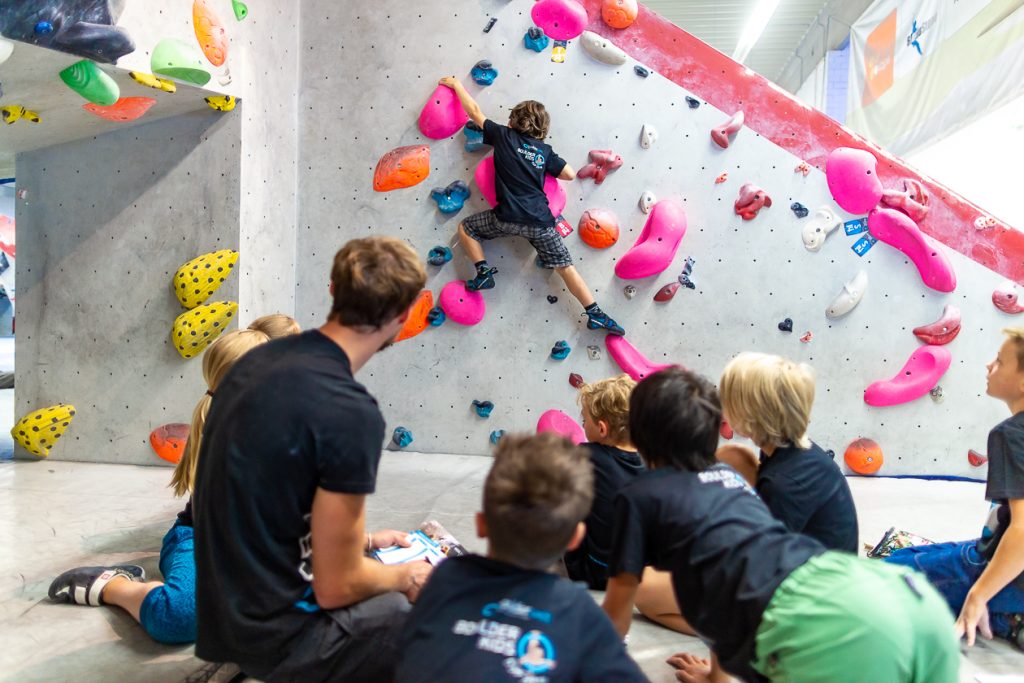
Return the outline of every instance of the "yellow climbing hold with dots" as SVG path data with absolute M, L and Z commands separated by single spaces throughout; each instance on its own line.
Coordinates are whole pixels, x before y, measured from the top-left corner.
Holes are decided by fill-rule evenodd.
M 180 355 L 187 360 L 200 354 L 226 329 L 237 312 L 238 306 L 237 302 L 222 301 L 199 306 L 183 313 L 174 322 L 172 332 L 172 341 Z
M 212 96 L 204 98 L 206 102 L 212 109 L 223 112 L 228 112 L 233 110 L 236 105 L 236 98 L 233 96 Z
M 41 457 L 47 457 L 56 441 L 63 435 L 76 413 L 74 405 L 63 403 L 33 411 L 21 418 L 11 430 L 11 434 L 15 441 L 32 454 Z
M 230 274 L 238 259 L 238 251 L 226 249 L 204 254 L 182 265 L 176 272 L 173 279 L 173 287 L 176 295 L 182 306 L 188 309 L 195 308 L 210 298 Z

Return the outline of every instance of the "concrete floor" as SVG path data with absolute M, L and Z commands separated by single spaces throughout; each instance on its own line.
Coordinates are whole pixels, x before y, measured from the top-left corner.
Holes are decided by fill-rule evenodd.
M 72 566 L 133 561 L 141 564 L 155 577 L 160 540 L 181 505 L 166 487 L 169 469 L 43 461 L 0 463 L 0 613 L 0 682 L 67 681 L 145 681 L 155 683 L 184 681 L 203 666 L 189 648 L 154 644 L 126 614 L 114 609 L 52 605 L 44 598 L 51 578 Z M 413 528 L 428 517 L 440 520 L 472 549 L 483 550 L 473 533 L 473 515 L 479 505 L 482 481 L 490 462 L 488 458 L 387 452 L 382 460 L 377 493 L 369 499 L 368 519 L 372 527 Z M 987 509 L 981 484 L 882 479 L 851 479 L 857 502 L 863 542 L 874 542 L 893 524 L 937 540 L 960 540 L 977 535 Z M 630 635 L 630 651 L 655 683 L 674 681 L 664 658 L 677 651 L 707 652 L 698 640 L 675 635 L 638 618 Z M 982 642 L 964 656 L 961 681 L 1024 681 L 1024 655 L 1003 642 Z

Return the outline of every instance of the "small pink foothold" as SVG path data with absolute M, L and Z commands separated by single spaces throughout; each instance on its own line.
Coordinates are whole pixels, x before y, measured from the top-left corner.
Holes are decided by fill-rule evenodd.
M 724 149 L 729 147 L 731 142 L 730 137 L 735 135 L 741 129 L 744 124 L 744 115 L 743 111 L 739 111 L 730 118 L 727 122 L 716 128 L 712 129 L 711 136 L 714 142 L 719 146 Z
M 654 296 L 654 301 L 659 302 L 666 302 L 671 300 L 679 289 L 681 285 L 677 282 L 673 282 L 661 288 Z
M 740 187 L 739 196 L 734 205 L 735 213 L 740 216 L 745 220 L 751 220 L 757 216 L 761 208 L 772 206 L 772 201 L 765 191 L 750 182 Z
M 434 139 L 442 139 L 450 137 L 462 129 L 469 119 L 453 89 L 443 85 L 438 85 L 422 110 L 419 119 L 419 129 L 427 137 Z
M 796 167 L 794 172 L 802 173 L 806 177 L 810 172 L 810 166 L 806 162 L 802 162 Z
M 800 337 L 800 341 L 804 343 L 808 343 L 812 341 L 813 335 L 811 331 L 807 331 L 804 335 Z
M 995 290 L 993 291 L 992 298 L 993 303 L 997 309 L 1005 313 L 1015 315 L 1024 312 L 1024 307 L 1018 303 L 1018 295 L 1015 284 L 1011 281 L 1007 281 Z
M 882 203 L 890 207 L 901 210 L 916 222 L 921 222 L 928 215 L 930 198 L 926 188 L 919 181 L 912 179 L 903 179 L 904 191 L 888 190 L 883 191 Z
M 623 160 L 620 156 L 615 154 L 610 150 L 591 150 L 589 153 L 590 162 L 578 171 L 577 176 L 582 179 L 593 177 L 595 184 L 601 184 L 607 176 L 608 173 L 617 169 L 623 165 Z
M 728 172 L 723 172 L 717 176 L 715 180 L 715 184 L 720 184 L 725 182 L 728 178 Z

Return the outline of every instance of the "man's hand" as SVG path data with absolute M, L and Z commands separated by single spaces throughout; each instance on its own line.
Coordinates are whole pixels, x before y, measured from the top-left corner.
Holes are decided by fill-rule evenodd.
M 976 631 L 988 640 L 993 638 L 990 623 L 987 602 L 975 596 L 973 592 L 969 592 L 966 598 L 960 614 L 955 625 L 956 633 L 958 638 L 966 636 L 968 646 L 973 646 L 976 639 Z
M 450 88 L 456 90 L 458 86 L 462 84 L 459 79 L 454 76 L 445 76 L 439 80 L 439 84 Z
M 368 550 L 372 552 L 373 550 L 395 546 L 408 547 L 411 545 L 407 533 L 394 530 L 379 530 L 370 534 L 369 546 Z
M 407 598 L 410 602 L 414 603 L 418 597 L 430 574 L 434 568 L 431 564 L 425 561 L 415 561 L 401 566 L 408 569 L 408 586 L 405 590 L 401 591 Z

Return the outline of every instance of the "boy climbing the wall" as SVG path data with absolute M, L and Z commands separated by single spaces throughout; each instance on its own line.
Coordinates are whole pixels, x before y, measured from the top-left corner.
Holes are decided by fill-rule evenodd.
M 1006 403 L 1012 415 L 993 428 L 988 437 L 989 465 L 985 498 L 992 502 L 990 516 L 980 539 L 962 542 L 916 546 L 899 550 L 886 558 L 886 562 L 913 567 L 925 573 L 942 594 L 955 614 L 959 614 L 956 624 L 957 634 L 966 635 L 968 645 L 973 645 L 978 630 L 987 638 L 995 636 L 1017 639 L 1020 644 L 1024 632 L 1024 328 L 1010 328 L 1003 331 L 1007 336 L 993 361 L 987 365 L 987 394 Z
M 467 288 L 474 291 L 494 288 L 497 269 L 489 267 L 480 242 L 504 236 L 520 236 L 528 240 L 537 252 L 542 267 L 555 270 L 573 295 L 583 307 L 588 318 L 587 327 L 594 330 L 603 329 L 613 334 L 624 335 L 624 330 L 598 306 L 587 284 L 572 264 L 572 257 L 555 227 L 556 219 L 552 214 L 543 189 L 546 173 L 565 181 L 576 179 L 575 171 L 543 141 L 549 131 L 550 117 L 542 104 L 532 100 L 521 102 L 511 111 L 508 127 L 487 118 L 456 76 L 447 76 L 438 82 L 454 90 L 469 118 L 483 130 L 483 142 L 494 148 L 496 207 L 470 216 L 457 227 L 460 244 L 475 264 L 477 276 L 467 281 Z

